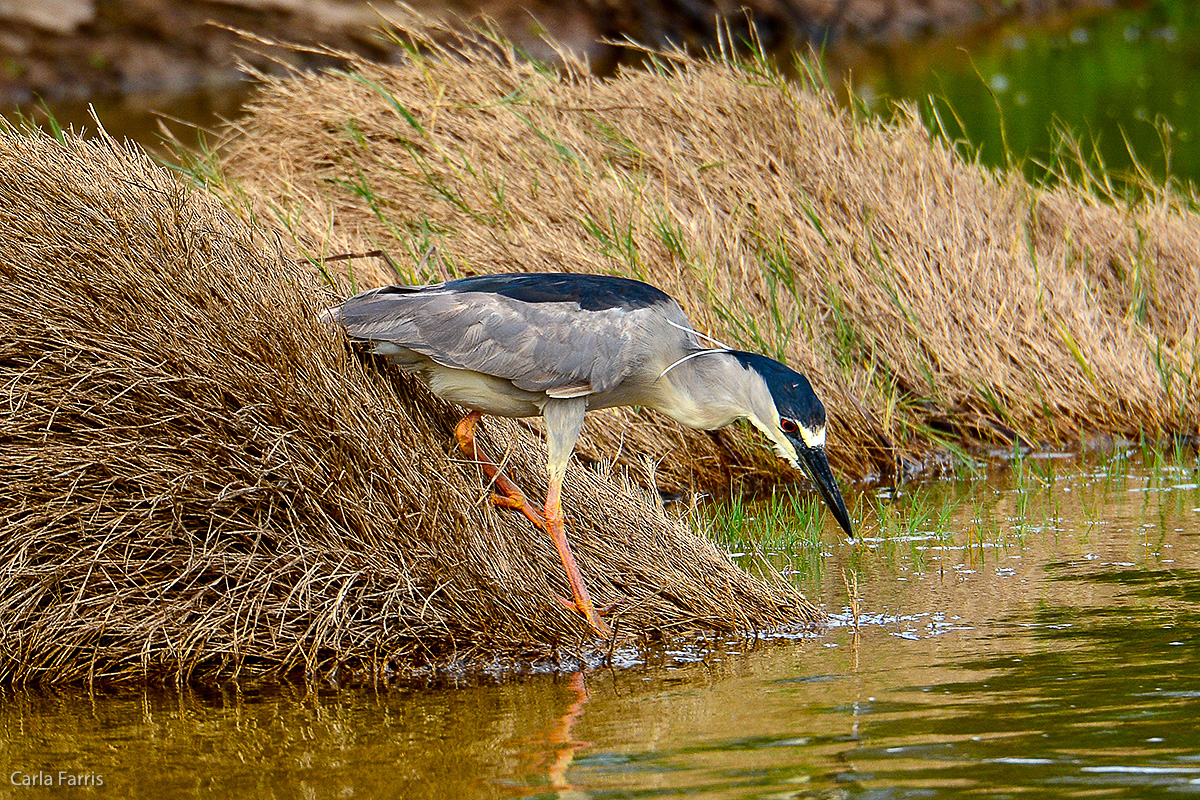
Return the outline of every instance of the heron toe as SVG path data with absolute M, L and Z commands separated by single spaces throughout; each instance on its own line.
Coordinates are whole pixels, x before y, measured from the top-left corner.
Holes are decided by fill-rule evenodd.
M 614 608 L 621 604 L 620 602 L 607 605 L 597 609 L 588 602 L 586 608 L 582 607 L 580 603 L 555 595 L 554 597 L 563 607 L 580 614 L 585 620 L 595 635 L 603 639 L 609 639 L 612 635 L 611 629 L 600 617 L 608 613 Z
M 490 498 L 494 506 L 521 511 L 536 527 L 546 530 L 546 521 L 538 511 L 519 490 L 514 494 L 493 493 Z

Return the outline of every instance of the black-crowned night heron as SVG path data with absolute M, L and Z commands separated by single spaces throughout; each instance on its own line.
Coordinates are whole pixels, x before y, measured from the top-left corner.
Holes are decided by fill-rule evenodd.
M 691 428 L 713 430 L 744 417 L 767 436 L 778 455 L 807 472 L 844 531 L 853 536 L 849 515 L 825 454 L 826 411 L 804 376 L 765 356 L 702 343 L 677 302 L 659 289 L 628 278 L 572 274 L 502 274 L 466 278 L 428 286 L 388 286 L 360 293 L 326 312 L 326 319 L 340 322 L 352 339 L 369 343 L 374 352 L 421 375 L 435 394 L 472 410 L 457 427 L 456 436 L 463 453 L 481 465 L 500 493 L 493 496 L 495 503 L 520 510 L 553 538 L 573 593 L 575 602 L 562 601 L 580 612 L 596 634 L 607 637 L 610 632 L 594 608 L 566 539 L 560 498 L 563 478 L 587 410 L 628 405 L 647 406 Z M 508 417 L 545 416 L 547 437 L 549 486 L 543 516 L 474 444 L 474 429 L 482 413 Z

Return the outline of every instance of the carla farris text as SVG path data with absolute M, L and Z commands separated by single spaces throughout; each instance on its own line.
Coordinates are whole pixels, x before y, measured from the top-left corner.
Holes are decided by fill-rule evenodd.
M 45 771 L 27 772 L 16 770 L 9 774 L 10 785 L 24 787 L 104 787 L 104 776 L 93 772 L 85 772 L 79 773 L 62 770 L 50 772 Z

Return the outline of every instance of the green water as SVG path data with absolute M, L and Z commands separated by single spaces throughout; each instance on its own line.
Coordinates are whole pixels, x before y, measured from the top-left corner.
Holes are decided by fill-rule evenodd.
M 922 47 L 906 47 L 871 53 L 831 53 L 834 69 L 853 68 L 856 88 L 879 107 L 883 98 L 898 98 L 920 103 L 928 120 L 935 108 L 950 138 L 969 141 L 984 163 L 1003 167 L 1011 156 L 1032 176 L 1041 176 L 1056 159 L 1056 129 L 1065 129 L 1071 138 L 1081 140 L 1089 162 L 1118 174 L 1132 170 L 1133 155 L 1158 182 L 1168 176 L 1200 185 L 1200 4 L 1186 0 L 1157 0 L 1128 7 L 1068 17 L 1036 25 L 1011 23 L 964 42 L 944 40 Z
M 1094 458 L 1030 460 L 1019 474 L 1000 470 L 984 481 L 950 482 L 864 498 L 863 542 L 850 545 L 829 522 L 820 538 L 799 536 L 791 547 L 767 553 L 835 616 L 832 628 L 819 635 L 780 641 L 730 640 L 705 649 L 680 647 L 651 653 L 623 669 L 518 678 L 466 686 L 413 689 L 285 688 L 117 692 L 0 690 L 0 797 L 117 797 L 700 798 L 1153 797 L 1200 792 L 1200 492 L 1194 460 L 1153 468 Z M 60 775 L 102 778 L 90 788 L 13 786 L 31 776 Z M 848 613 L 843 569 L 857 570 L 861 603 L 857 634 Z

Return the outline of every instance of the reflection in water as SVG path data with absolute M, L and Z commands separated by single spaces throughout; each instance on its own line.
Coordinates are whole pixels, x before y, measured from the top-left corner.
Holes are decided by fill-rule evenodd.
M 577 671 L 569 677 L 568 686 L 573 695 L 573 700 L 567 711 L 556 723 L 547 736 L 548 741 L 555 746 L 554 758 L 547 771 L 552 787 L 559 791 L 559 798 L 577 797 L 567 779 L 567 769 L 571 766 L 577 750 L 590 744 L 573 738 L 572 730 L 588 700 L 588 696 L 583 673 Z
M 852 548 L 831 530 L 810 551 L 775 554 L 810 594 L 836 615 L 827 634 L 772 643 L 734 638 L 710 650 L 676 649 L 649 653 L 646 666 L 461 687 L 312 689 L 293 686 L 117 692 L 0 690 L 0 776 L 65 772 L 103 776 L 103 788 L 55 791 L 54 796 L 186 797 L 633 798 L 1066 796 L 1133 796 L 1200 791 L 1200 653 L 1196 632 L 1200 618 L 1200 495 L 1194 465 L 1127 470 L 1123 464 L 1065 464 L 974 483 L 949 482 L 888 498 L 864 519 L 863 544 Z M 841 569 L 856 572 L 863 604 L 856 633 Z M 50 796 L 0 781 L 0 797 Z M 945 527 L 914 511 L 923 504 L 945 510 Z

